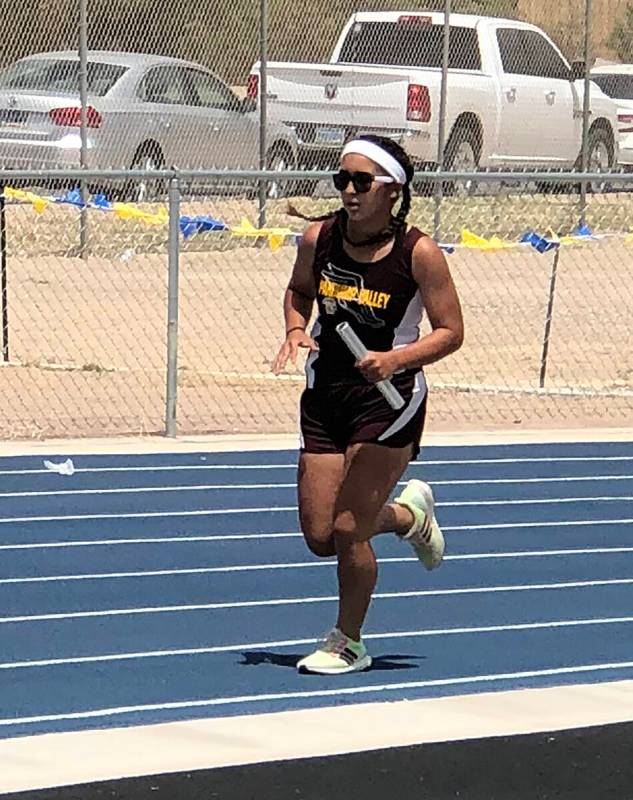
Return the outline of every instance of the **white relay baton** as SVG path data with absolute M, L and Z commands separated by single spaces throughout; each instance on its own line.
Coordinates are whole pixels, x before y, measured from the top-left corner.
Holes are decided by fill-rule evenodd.
M 359 360 L 365 357 L 368 351 L 351 326 L 346 322 L 342 322 L 336 326 L 336 330 L 352 354 Z M 375 384 L 379 390 L 393 409 L 398 410 L 405 406 L 405 401 L 389 379 L 385 379 L 377 382 Z

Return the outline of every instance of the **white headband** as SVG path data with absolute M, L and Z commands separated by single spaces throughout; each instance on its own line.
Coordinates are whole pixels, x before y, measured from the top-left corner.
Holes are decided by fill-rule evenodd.
M 356 154 L 364 156 L 373 161 L 381 167 L 399 184 L 404 185 L 407 181 L 405 171 L 401 165 L 393 156 L 376 144 L 367 140 L 358 139 L 350 141 L 344 148 L 341 158 L 348 154 Z

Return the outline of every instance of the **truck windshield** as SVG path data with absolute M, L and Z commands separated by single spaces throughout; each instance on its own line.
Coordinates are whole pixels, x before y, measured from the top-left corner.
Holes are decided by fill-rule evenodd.
M 416 17 L 404 17 L 401 21 L 389 22 L 381 21 L 359 22 L 351 27 L 342 46 L 338 61 L 344 63 L 399 66 L 417 68 L 442 68 L 443 26 L 425 23 L 424 18 Z M 449 67 L 453 69 L 482 70 L 477 31 L 473 28 L 450 26 Z

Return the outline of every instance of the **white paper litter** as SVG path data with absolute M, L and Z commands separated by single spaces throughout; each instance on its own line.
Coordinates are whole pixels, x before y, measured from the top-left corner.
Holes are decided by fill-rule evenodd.
M 119 257 L 122 262 L 127 263 L 132 261 L 136 255 L 135 249 L 127 249 L 121 253 Z
M 66 461 L 59 463 L 52 462 L 44 459 L 44 465 L 46 469 L 59 474 L 69 476 L 74 474 L 75 468 L 72 460 L 69 457 Z

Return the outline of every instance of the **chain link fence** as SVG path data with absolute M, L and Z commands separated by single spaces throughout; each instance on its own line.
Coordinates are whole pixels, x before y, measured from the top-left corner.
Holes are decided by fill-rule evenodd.
M 0 381 L 3 403 L 1 438 L 164 433 L 170 384 L 179 433 L 228 432 L 292 432 L 296 426 L 296 403 L 303 384 L 302 365 L 277 378 L 269 371 L 283 334 L 282 299 L 302 229 L 286 213 L 286 200 L 268 198 L 268 228 L 258 230 L 248 225 L 257 215 L 257 175 L 246 181 L 236 174 L 231 179 L 242 188 L 229 197 L 222 182 L 200 176 L 172 181 L 171 204 L 93 203 L 88 209 L 89 235 L 84 253 L 80 247 L 80 210 L 71 198 L 4 189 L 6 306 Z M 579 228 L 580 200 L 574 174 L 553 179 L 548 194 L 536 193 L 533 178 L 505 175 L 507 185 L 482 186 L 481 194 L 445 198 L 442 212 L 443 245 L 464 306 L 467 336 L 463 350 L 427 370 L 431 391 L 431 427 L 438 429 L 526 426 L 631 425 L 633 405 L 633 355 L 627 344 L 633 312 L 633 235 L 629 232 L 633 208 L 633 180 L 612 175 L 612 192 L 588 195 L 583 226 Z M 435 198 L 415 197 L 409 221 L 427 230 L 434 224 Z M 324 180 L 320 195 L 292 199 L 305 212 L 320 212 L 338 207 Z M 168 361 L 168 320 L 178 314 L 177 363 Z M 171 293 L 178 301 L 168 314 L 171 263 Z M 308 173 L 297 173 L 291 183 L 308 179 Z M 475 173 L 470 179 L 490 185 Z
M 151 3 L 146 0 L 0 0 L 0 154 L 2 290 L 1 437 L 33 437 L 162 432 L 177 420 L 179 432 L 293 431 L 301 370 L 273 379 L 269 370 L 282 332 L 281 300 L 302 228 L 287 213 L 287 199 L 309 215 L 337 207 L 326 172 L 335 166 L 345 141 L 362 131 L 382 132 L 402 142 L 416 163 L 412 221 L 444 244 L 465 306 L 468 340 L 462 351 L 428 371 L 433 390 L 432 426 L 631 424 L 633 368 L 625 345 L 632 308 L 633 104 L 633 0 L 502 0 L 431 0 L 413 11 L 393 0 L 344 0 L 340 3 L 257 0 Z M 168 370 L 168 351 L 172 366 L 178 312 L 177 371 Z M 592 182 L 577 176 L 595 172 Z
M 331 168 L 345 140 L 361 130 L 383 130 L 403 141 L 421 169 L 571 169 L 581 164 L 602 171 L 633 167 L 632 118 L 633 74 L 618 62 L 629 61 L 633 43 L 633 0 L 562 0 L 553 8 L 543 0 L 428 0 L 423 11 L 404 12 L 398 0 L 345 0 L 335 5 L 315 0 L 309 10 L 294 0 L 240 0 L 237 5 L 215 0 L 201 6 L 189 0 L 171 0 L 157 5 L 146 0 L 43 0 L 0 0 L 2 39 L 0 65 L 0 168 L 211 168 Z
M 142 52 L 196 61 L 215 71 L 232 85 L 244 85 L 249 71 L 259 52 L 260 16 L 263 8 L 267 18 L 268 53 L 272 60 L 328 61 L 337 38 L 350 15 L 360 11 L 444 11 L 446 0 L 428 0 L 415 8 L 397 0 L 344 0 L 334 5 L 323 0 L 314 0 L 307 14 L 305 4 L 291 0 L 240 0 L 233 4 L 212 0 L 202 5 L 191 0 L 172 0 L 158 4 L 143 0 L 86 0 L 87 43 L 92 50 Z M 79 46 L 80 0 L 0 0 L 3 35 L 0 65 L 5 66 L 34 53 L 58 50 L 76 50 Z M 586 0 L 562 0 L 554 5 L 543 0 L 451 0 L 451 12 L 490 16 L 525 21 L 541 27 L 554 41 L 568 60 L 572 61 L 583 56 Z M 593 52 L 600 60 L 626 61 L 630 55 L 632 10 L 630 0 L 592 0 L 588 9 Z

